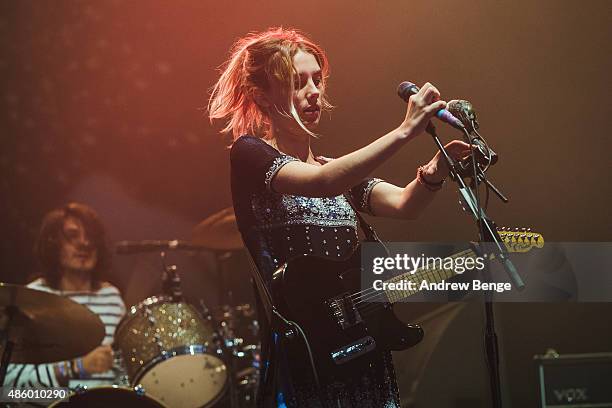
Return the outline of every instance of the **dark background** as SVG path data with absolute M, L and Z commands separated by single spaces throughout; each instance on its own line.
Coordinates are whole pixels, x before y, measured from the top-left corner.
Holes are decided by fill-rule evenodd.
M 610 25 L 609 1 L 526 1 L 388 1 L 281 2 L 113 1 L 2 2 L 0 16 L 0 171 L 2 243 L 0 257 L 0 281 L 24 283 L 37 268 L 30 251 L 43 214 L 74 199 L 95 207 L 107 226 L 110 240 L 137 239 L 190 239 L 192 228 L 202 219 L 231 204 L 227 144 L 205 117 L 206 98 L 232 43 L 245 33 L 280 25 L 304 30 L 327 51 L 332 68 L 329 92 L 336 109 L 322 121 L 316 153 L 336 157 L 368 143 L 401 123 L 406 107 L 394 94 L 399 81 L 434 82 L 445 99 L 468 98 L 478 111 L 482 132 L 501 159 L 488 175 L 512 199 L 506 206 L 492 197 L 488 212 L 499 225 L 532 227 L 550 241 L 610 241 L 610 142 L 606 122 L 610 117 Z M 564 352 L 610 351 L 611 332 L 596 322 L 610 312 L 610 305 L 516 305 L 500 314 L 505 355 L 508 388 L 516 406 L 531 406 L 537 393 L 524 374 L 534 372 L 530 357 L 552 345 Z M 477 237 L 471 221 L 459 208 L 455 190 L 448 184 L 422 217 L 415 221 L 372 219 L 383 239 L 401 241 L 465 241 Z M 467 326 L 452 323 L 444 338 L 451 338 L 448 354 L 464 358 L 462 371 L 439 384 L 444 389 L 450 382 L 478 378 L 473 396 L 447 391 L 450 406 L 477 406 L 485 399 L 480 347 L 480 311 L 469 307 L 460 313 Z M 111 280 L 120 287 L 130 305 L 159 290 L 159 262 L 156 255 L 115 257 Z M 220 273 L 211 254 L 174 254 L 190 297 L 216 306 Z M 436 149 L 425 134 L 408 145 L 374 174 L 400 185 L 412 180 L 417 166 L 428 161 Z M 236 301 L 250 301 L 245 260 L 238 255 L 224 275 L 236 292 Z M 449 374 L 450 362 L 432 360 L 428 375 L 435 379 Z M 444 140 L 461 137 L 457 132 L 440 124 L 438 128 Z M 400 375 L 403 396 L 410 394 L 410 383 Z M 452 354 L 456 344 L 467 351 Z M 552 327 L 565 326 L 562 335 Z M 429 399 L 441 393 L 423 393 Z

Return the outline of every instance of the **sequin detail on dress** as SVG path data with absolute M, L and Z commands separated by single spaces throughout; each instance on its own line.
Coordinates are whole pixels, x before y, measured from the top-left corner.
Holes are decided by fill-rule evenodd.
M 377 178 L 371 178 L 368 182 L 364 189 L 364 192 L 360 204 L 360 209 L 368 213 L 369 214 L 373 215 L 373 212 L 371 208 L 370 201 L 370 197 L 373 187 L 384 180 Z
M 349 227 L 356 230 L 358 226 L 356 217 L 350 205 L 344 196 L 339 196 L 328 198 L 317 198 L 289 195 L 282 195 L 267 190 L 252 195 L 251 208 L 257 222 L 255 228 L 264 230 L 295 225 L 315 225 L 327 227 Z
M 279 157 L 275 158 L 267 172 L 266 171 L 265 180 L 266 190 L 272 191 L 271 184 L 272 179 L 281 168 L 286 164 L 292 161 L 298 161 L 296 158 L 289 156 L 284 155 Z

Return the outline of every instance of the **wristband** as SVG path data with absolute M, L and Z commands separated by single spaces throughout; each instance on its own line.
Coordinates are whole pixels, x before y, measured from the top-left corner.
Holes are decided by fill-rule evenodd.
M 88 378 L 88 374 L 84 368 L 83 361 L 83 359 L 82 358 L 78 358 L 76 361 L 78 370 L 79 372 L 79 378 Z
M 74 359 L 70 361 L 70 367 L 74 375 L 74 378 L 81 378 L 81 374 L 78 368 L 76 363 L 76 359 Z
M 65 363 L 61 362 L 56 365 L 61 376 L 65 378 L 68 376 L 66 374 Z
M 435 182 L 430 182 L 425 179 L 423 174 L 424 168 L 423 166 L 419 166 L 417 170 L 417 176 L 416 178 L 419 183 L 432 192 L 440 190 L 445 182 L 445 178 L 439 182 L 433 183 Z

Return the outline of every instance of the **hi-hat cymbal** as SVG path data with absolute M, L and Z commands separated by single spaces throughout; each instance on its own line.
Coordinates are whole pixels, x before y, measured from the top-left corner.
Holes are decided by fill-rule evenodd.
M 88 308 L 65 297 L 19 285 L 0 283 L 0 328 L 5 334 L 8 328 L 9 338 L 14 342 L 11 362 L 36 364 L 67 360 L 82 356 L 86 354 L 101 344 L 105 334 L 104 325 L 98 316 L 92 312 Z
M 221 250 L 235 250 L 244 248 L 244 246 L 241 235 L 238 229 L 234 212 L 233 207 L 228 207 L 208 217 L 199 223 L 194 229 L 192 235 L 192 242 L 201 245 L 214 249 Z

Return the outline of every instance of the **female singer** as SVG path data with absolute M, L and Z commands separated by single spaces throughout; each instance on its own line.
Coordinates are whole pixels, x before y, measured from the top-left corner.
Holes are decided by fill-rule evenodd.
M 210 120 L 221 119 L 227 123 L 221 132 L 234 135 L 230 154 L 232 197 L 238 225 L 245 243 L 264 281 L 269 284 L 273 271 L 293 257 L 306 254 L 335 259 L 351 254 L 359 243 L 357 215 L 353 209 L 377 216 L 415 219 L 432 200 L 448 175 L 448 168 L 439 153 L 417 170 L 416 177 L 403 188 L 368 176 L 377 168 L 423 131 L 436 111 L 446 106 L 435 86 L 427 82 L 409 101 L 406 114 L 397 127 L 358 150 L 333 160 L 315 156 L 310 146 L 323 111 L 332 109 L 326 94 L 329 67 L 327 58 L 319 46 L 295 30 L 275 28 L 264 32 L 251 34 L 237 41 L 212 92 L 209 104 Z M 291 362 L 296 356 L 287 354 L 276 336 L 269 330 L 262 339 L 262 383 L 273 384 L 267 390 L 260 387 L 259 406 L 300 407 L 332 406 L 337 407 L 400 407 L 400 402 L 390 352 L 373 351 L 368 370 L 316 387 L 311 373 L 295 370 Z M 445 147 L 455 159 L 469 154 L 469 146 L 461 141 L 452 141 Z M 271 347 L 281 348 L 271 354 Z M 273 375 L 272 383 L 266 380 Z

